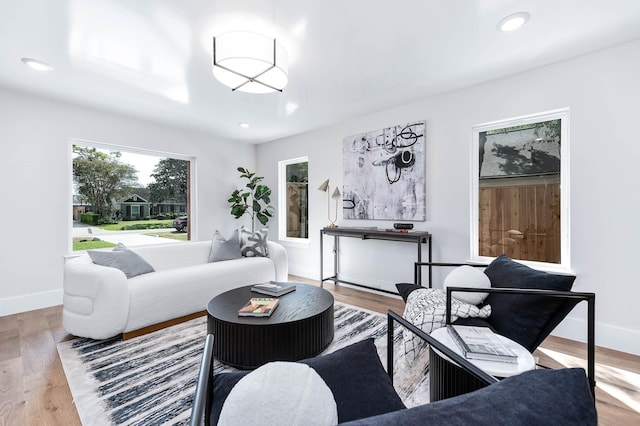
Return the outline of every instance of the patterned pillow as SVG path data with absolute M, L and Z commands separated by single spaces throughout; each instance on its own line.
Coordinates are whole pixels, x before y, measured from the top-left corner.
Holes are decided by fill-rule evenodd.
M 403 317 L 427 334 L 438 328 L 443 327 L 446 323 L 446 293 L 440 289 L 424 288 L 420 288 L 411 292 L 407 299 L 404 312 Z M 487 305 L 481 308 L 452 298 L 451 309 L 451 323 L 460 317 L 463 318 L 474 317 L 487 318 L 491 313 L 491 306 Z M 419 352 L 427 348 L 426 343 L 411 332 L 407 330 L 403 330 L 403 337 L 405 353 L 408 362 L 412 362 L 417 356 Z
M 241 248 L 241 255 L 247 257 L 268 257 L 268 251 L 267 240 L 268 228 L 265 227 L 255 232 L 253 232 L 243 226 L 240 228 Z

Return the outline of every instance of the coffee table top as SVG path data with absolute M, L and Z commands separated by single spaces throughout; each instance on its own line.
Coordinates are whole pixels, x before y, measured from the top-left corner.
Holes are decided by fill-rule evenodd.
M 326 290 L 316 286 L 295 282 L 296 290 L 279 297 L 280 301 L 279 305 L 270 317 L 238 317 L 238 311 L 250 298 L 261 297 L 271 297 L 251 291 L 251 285 L 230 290 L 215 297 L 209 303 L 207 309 L 208 315 L 220 321 L 238 324 L 265 325 L 284 324 L 315 316 L 325 312 L 334 302 L 333 295 Z
M 494 377 L 499 377 L 503 378 L 519 374 L 523 372 L 531 370 L 535 368 L 535 360 L 533 356 L 527 349 L 515 342 L 503 336 L 499 335 L 500 339 L 516 352 L 518 359 L 518 363 L 507 363 L 503 362 L 467 359 L 472 363 Z M 464 357 L 459 347 L 453 340 L 446 327 L 442 327 L 433 331 L 430 336 L 442 343 L 460 355 Z

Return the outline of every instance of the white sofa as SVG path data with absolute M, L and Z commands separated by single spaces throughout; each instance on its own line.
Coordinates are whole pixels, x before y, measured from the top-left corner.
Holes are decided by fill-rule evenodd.
M 288 263 L 286 250 L 278 243 L 268 241 L 269 257 L 249 257 L 208 263 L 212 241 L 203 241 L 149 246 L 130 249 L 138 254 L 154 268 L 155 272 L 140 275 L 127 279 L 124 273 L 118 269 L 94 264 L 87 253 L 68 260 L 64 265 L 63 325 L 66 331 L 75 336 L 103 339 L 126 333 L 206 310 L 208 302 L 215 296 L 230 289 L 270 280 L 288 281 Z

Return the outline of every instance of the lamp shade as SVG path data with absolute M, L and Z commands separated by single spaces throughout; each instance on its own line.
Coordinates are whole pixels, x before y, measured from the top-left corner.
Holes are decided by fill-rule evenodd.
M 326 179 L 318 188 L 318 190 L 325 192 L 327 192 L 329 188 L 329 179 Z
M 257 33 L 235 31 L 222 34 L 213 38 L 213 74 L 218 81 L 234 90 L 251 93 L 269 93 L 275 91 L 281 91 L 288 84 L 288 55 L 285 49 L 274 39 Z
M 341 194 L 338 188 L 337 186 L 331 196 L 332 199 L 339 199 L 341 196 Z

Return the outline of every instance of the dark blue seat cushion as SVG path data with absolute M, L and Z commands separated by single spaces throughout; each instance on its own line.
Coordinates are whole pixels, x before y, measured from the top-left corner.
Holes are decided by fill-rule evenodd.
M 367 339 L 348 346 L 326 355 L 299 361 L 313 368 L 324 381 L 332 392 L 337 405 L 339 423 L 385 413 L 405 408 L 382 364 L 372 339 Z M 239 380 L 251 372 L 243 371 L 242 372 L 222 373 L 214 376 L 213 401 L 211 409 L 211 424 L 217 423 L 223 404 L 231 390 Z
M 532 352 L 545 336 L 538 338 L 543 332 L 548 334 L 566 314 L 559 318 L 555 315 L 565 303 L 563 299 L 541 296 L 490 293 L 483 303 L 491 305 L 492 312 L 487 321 L 495 331 L 519 343 Z M 536 270 L 512 260 L 505 255 L 500 255 L 488 265 L 484 272 L 490 278 L 492 288 L 516 288 L 567 291 L 571 289 L 576 276 L 551 274 L 543 271 Z M 550 321 L 557 322 L 551 327 L 547 326 Z
M 573 425 L 588 426 L 597 424 L 597 415 L 586 376 L 583 369 L 563 369 L 559 370 L 534 370 L 511 377 L 471 393 L 436 402 L 347 423 L 350 426 L 362 425 L 385 426 L 399 425 L 408 426 L 438 425 L 459 426 L 483 426 L 520 425 L 524 426 L 553 425 L 569 426 Z

